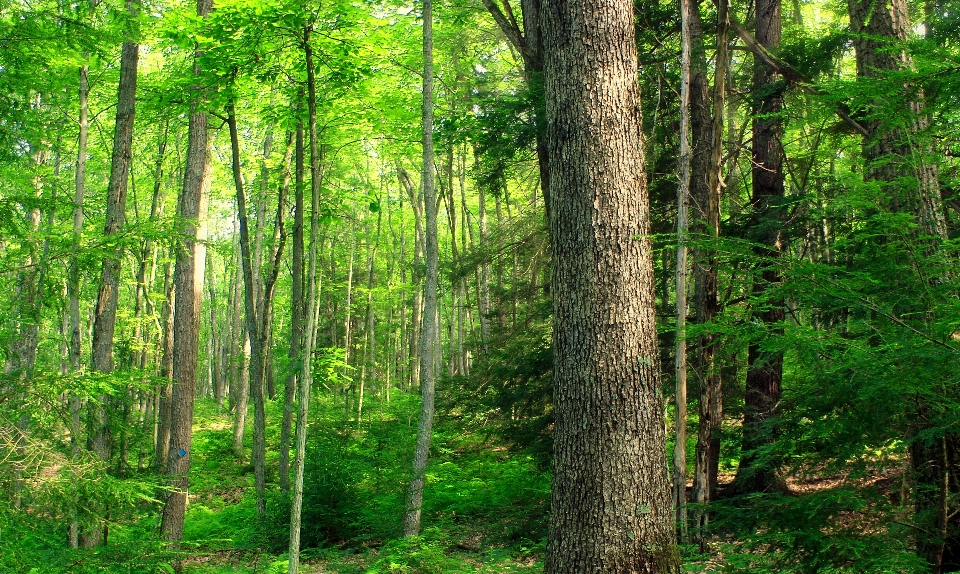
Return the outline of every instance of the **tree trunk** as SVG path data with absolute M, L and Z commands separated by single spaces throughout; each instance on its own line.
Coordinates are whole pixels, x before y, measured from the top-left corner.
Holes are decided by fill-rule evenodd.
M 656 338 L 649 198 L 644 168 L 632 2 L 624 1 L 600 3 L 593 0 L 545 1 L 542 9 L 548 136 L 550 144 L 552 254 L 554 301 L 554 468 L 550 528 L 545 569 L 546 574 L 573 572 L 677 572 L 679 559 L 673 534 Z
M 164 268 L 164 290 L 165 296 L 161 311 L 163 323 L 163 330 L 161 342 L 161 356 L 159 372 L 161 378 L 168 382 L 159 385 L 157 393 L 158 408 L 155 454 L 155 462 L 157 470 L 166 470 L 168 460 L 171 425 L 171 407 L 173 372 L 174 324 L 173 310 L 175 306 L 175 295 L 173 277 L 173 264 L 169 259 Z
M 266 501 L 265 488 L 265 406 L 264 387 L 265 383 L 264 350 L 261 328 L 261 314 L 266 306 L 258 307 L 258 295 L 256 271 L 252 255 L 245 193 L 240 163 L 239 139 L 234 104 L 232 100 L 227 103 L 227 121 L 230 133 L 234 182 L 236 187 L 236 196 L 240 235 L 240 242 L 244 287 L 245 321 L 248 339 L 250 343 L 250 362 L 251 366 L 250 391 L 254 405 L 254 429 L 252 455 L 254 471 L 258 518 L 264 519 Z
M 691 181 L 691 194 L 696 210 L 696 234 L 702 242 L 715 239 L 719 236 L 719 204 L 721 192 L 720 177 L 723 158 L 723 118 L 727 53 L 727 3 L 723 0 L 718 6 L 718 31 L 712 117 L 707 82 L 707 65 L 704 50 L 699 7 L 691 12 L 692 67 L 691 78 L 691 125 L 694 142 L 692 173 L 697 175 Z M 714 462 L 719 460 L 720 398 L 720 378 L 714 364 L 714 335 L 702 332 L 697 343 L 696 368 L 700 382 L 699 423 L 693 491 L 694 501 L 700 506 L 714 498 L 717 477 Z M 711 323 L 718 310 L 717 287 L 717 259 L 715 249 L 709 246 L 694 248 L 695 316 L 700 326 Z M 698 539 L 703 540 L 701 533 L 708 515 L 698 510 L 694 521 Z
M 889 112 L 875 111 L 871 118 L 862 122 L 868 132 L 863 141 L 863 153 L 866 166 L 866 178 L 878 183 L 892 211 L 912 213 L 921 227 L 924 256 L 939 255 L 940 244 L 949 237 L 942 204 L 937 163 L 932 160 L 933 146 L 925 131 L 929 124 L 921 91 L 916 99 L 906 104 L 906 121 L 896 114 L 888 121 Z M 933 574 L 960 571 L 960 521 L 955 502 L 960 482 L 960 436 L 956 431 L 943 428 L 943 416 L 938 414 L 936 402 L 955 403 L 955 395 L 930 393 L 925 396 L 919 394 L 909 415 L 910 423 L 908 442 L 914 485 L 914 506 L 917 529 L 917 553 L 930 564 Z M 849 0 L 848 7 L 856 54 L 858 78 L 873 78 L 911 69 L 913 65 L 902 44 L 908 41 L 911 34 L 908 5 L 904 0 L 888 0 L 873 2 Z
M 673 469 L 673 500 L 682 543 L 688 543 L 686 477 L 687 369 L 686 342 L 687 288 L 688 266 L 687 262 L 688 220 L 688 209 L 690 198 L 691 172 L 690 132 L 691 78 L 692 12 L 698 9 L 693 0 L 681 0 L 681 32 L 682 54 L 681 59 L 680 142 L 677 229 L 677 257 L 675 271 L 676 332 L 675 337 L 675 437 Z
M 376 345 L 375 328 L 376 319 L 373 304 L 373 296 L 375 264 L 376 254 L 378 249 L 382 222 L 382 210 L 378 210 L 376 231 L 371 245 L 368 232 L 368 248 L 367 301 L 365 317 L 365 348 L 363 364 L 364 373 L 361 379 L 361 384 L 357 407 L 357 416 L 358 426 L 362 419 L 362 415 L 365 387 L 371 387 L 376 383 L 377 377 Z
M 433 124 L 433 35 L 432 0 L 423 0 L 423 47 L 424 59 L 422 123 L 423 158 L 422 181 L 425 209 L 424 237 L 425 241 L 424 255 L 426 266 L 424 282 L 423 324 L 420 342 L 420 385 L 422 401 L 411 479 L 408 490 L 403 525 L 404 536 L 417 536 L 420 532 L 423 489 L 431 439 L 434 409 L 435 355 L 438 346 L 436 342 L 438 334 L 438 310 L 437 297 L 438 269 L 437 206 L 434 171 Z
M 79 130 L 75 183 L 72 245 L 74 249 L 80 249 L 84 214 L 83 208 L 85 189 L 87 143 L 89 127 L 88 110 L 88 65 L 79 68 L 79 81 L 78 86 L 80 111 L 78 120 Z M 76 257 L 71 257 L 68 268 L 67 291 L 69 322 L 69 335 L 68 352 L 70 371 L 79 374 L 83 372 L 79 300 L 81 289 L 79 264 Z M 80 457 L 81 431 L 80 413 L 82 406 L 80 397 L 71 393 L 69 400 L 71 419 L 71 441 L 74 460 Z M 75 507 L 71 512 L 71 518 L 68 528 L 68 547 L 79 548 L 79 522 L 78 511 Z
M 758 59 L 754 65 L 754 91 L 759 98 L 754 107 L 753 132 L 752 208 L 754 216 L 753 231 L 757 257 L 768 260 L 753 281 L 752 299 L 763 303 L 753 313 L 764 326 L 766 335 L 778 336 L 783 333 L 782 324 L 785 314 L 784 302 L 780 296 L 770 294 L 782 281 L 776 260 L 781 257 L 781 247 L 786 243 L 781 205 L 784 197 L 784 179 L 782 146 L 783 124 L 780 114 L 783 106 L 783 87 L 779 74 Z M 740 493 L 786 491 L 786 484 L 779 475 L 776 462 L 757 456 L 758 450 L 776 441 L 775 412 L 781 396 L 783 353 L 778 351 L 768 352 L 762 350 L 759 340 L 749 344 L 748 355 L 749 364 L 745 388 L 743 434 L 740 464 L 734 482 L 734 491 Z M 757 0 L 756 39 L 768 51 L 777 52 L 781 37 L 781 0 Z
M 299 567 L 300 535 L 307 419 L 313 378 L 311 364 L 316 341 L 316 323 L 319 307 L 317 291 L 317 265 L 319 237 L 319 205 L 322 174 L 320 168 L 320 152 L 318 139 L 316 105 L 316 92 L 312 48 L 310 44 L 310 27 L 306 26 L 304 33 L 304 46 L 308 86 L 308 115 L 311 156 L 311 239 L 308 257 L 306 317 L 301 358 L 300 399 L 296 432 L 296 452 L 294 489 L 291 513 L 289 556 L 289 574 L 297 574 Z
M 398 177 L 408 196 L 414 215 L 415 227 L 414 250 L 412 280 L 414 294 L 411 312 L 411 318 L 408 345 L 409 351 L 407 355 L 410 365 L 410 387 L 420 382 L 420 346 L 423 320 L 423 290 L 419 288 L 421 279 L 419 271 L 422 267 L 425 240 L 423 207 L 418 198 L 416 190 L 408 175 L 398 163 L 397 167 Z
M 130 39 L 122 44 L 119 86 L 110 178 L 107 196 L 107 214 L 104 232 L 106 238 L 119 234 L 125 223 L 125 208 L 132 149 L 136 99 L 137 72 L 139 55 L 139 45 Z M 120 272 L 123 254 L 122 248 L 117 248 L 112 256 L 108 255 L 103 260 L 92 342 L 92 371 L 107 374 L 114 370 L 113 344 L 120 284 Z M 111 425 L 109 415 L 111 398 L 107 395 L 101 395 L 98 400 L 90 403 L 91 447 L 100 459 L 106 461 L 110 459 L 112 448 Z M 98 545 L 103 541 L 100 527 L 81 532 L 80 546 L 88 548 Z M 128 0 L 127 7 L 132 15 L 136 15 L 136 4 Z
M 296 129 L 295 205 L 294 210 L 292 261 L 291 328 L 291 340 L 288 355 L 291 364 L 286 379 L 284 391 L 284 407 L 281 430 L 279 470 L 281 491 L 285 493 L 289 491 L 289 449 L 292 418 L 297 385 L 309 365 L 296 365 L 304 353 L 304 330 L 305 310 L 312 308 L 303 301 L 304 281 L 304 200 L 303 196 L 304 174 L 304 155 L 303 126 L 301 120 Z M 291 557 L 294 549 L 291 545 Z
M 206 223 L 211 172 L 210 153 L 212 138 L 208 138 L 208 118 L 199 101 L 193 101 L 189 119 L 187 161 L 178 214 L 182 222 L 183 243 L 177 250 L 175 277 L 176 305 L 174 320 L 173 380 L 177 383 L 173 387 L 171 402 L 171 429 L 167 471 L 173 488 L 165 501 L 161 524 L 161 533 L 165 540 L 177 542 L 182 538 L 184 517 L 189 487 L 189 472 L 192 453 L 192 427 L 196 385 L 203 282 L 205 263 L 207 228 Z M 197 0 L 197 16 L 205 19 L 213 9 L 213 0 Z M 194 65 L 194 76 L 201 76 L 198 52 Z

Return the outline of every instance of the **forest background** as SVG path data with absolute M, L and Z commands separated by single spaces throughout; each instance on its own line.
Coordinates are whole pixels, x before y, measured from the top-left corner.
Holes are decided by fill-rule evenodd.
M 5 364 L 0 382 L 0 570 L 13 572 L 188 571 L 296 571 L 386 572 L 541 571 L 548 531 L 553 429 L 549 180 L 537 2 L 440 3 L 433 7 L 435 89 L 424 92 L 423 5 L 397 2 L 75 2 L 1 0 L 0 22 L 0 349 Z M 670 443 L 680 559 L 684 571 L 773 572 L 947 572 L 960 570 L 960 474 L 957 143 L 960 129 L 960 6 L 954 2 L 762 1 L 732 4 L 649 2 L 634 5 L 646 168 L 650 192 L 663 407 Z M 438 403 L 417 536 L 402 536 L 416 440 L 424 344 L 433 349 Z M 430 211 L 438 221 L 437 335 L 425 344 L 423 334 Z M 424 201 L 422 94 L 432 93 L 435 200 Z

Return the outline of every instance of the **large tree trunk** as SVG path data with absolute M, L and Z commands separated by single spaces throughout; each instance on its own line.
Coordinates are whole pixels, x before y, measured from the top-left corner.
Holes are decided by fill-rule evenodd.
M 760 303 L 753 313 L 763 325 L 767 335 L 781 335 L 785 311 L 783 297 L 769 294 L 782 282 L 777 262 L 781 255 L 781 249 L 786 241 L 783 226 L 782 204 L 784 196 L 784 179 L 782 146 L 783 122 L 780 116 L 783 105 L 783 87 L 778 73 L 757 59 L 754 65 L 754 90 L 759 99 L 754 106 L 752 177 L 753 234 L 757 254 L 763 262 L 759 275 L 753 278 L 752 299 Z M 740 466 L 734 481 L 734 491 L 740 493 L 784 491 L 787 485 L 779 475 L 776 462 L 758 455 L 758 451 L 776 440 L 775 412 L 781 396 L 783 353 L 778 351 L 768 352 L 763 350 L 759 340 L 749 344 Z M 756 41 L 767 50 L 775 53 L 779 46 L 781 37 L 781 0 L 757 0 Z
M 208 138 L 208 117 L 198 100 L 192 103 L 189 121 L 187 161 L 178 213 L 182 222 L 183 243 L 177 251 L 175 277 L 175 296 L 173 378 L 176 383 L 173 387 L 171 402 L 171 428 L 167 471 L 173 488 L 165 501 L 161 524 L 161 533 L 166 540 L 177 542 L 182 538 L 184 517 L 189 487 L 189 472 L 192 453 L 192 429 L 194 400 L 196 387 L 199 338 L 207 230 L 206 222 L 211 172 L 210 149 L 212 138 Z M 197 0 L 197 15 L 205 19 L 213 9 L 213 0 Z M 202 73 L 197 58 L 194 65 L 194 75 L 198 76 Z
M 542 10 L 552 207 L 551 212 L 554 307 L 554 468 L 550 529 L 545 568 L 547 574 L 574 572 L 674 572 L 679 566 L 673 532 L 656 338 L 649 200 L 641 137 L 633 4 L 625 0 L 601 3 L 593 0 L 545 1 Z
M 438 329 L 438 311 L 437 294 L 438 272 L 437 203 L 434 176 L 433 121 L 433 39 L 432 0 L 423 0 L 423 47 L 424 59 L 422 125 L 423 154 L 422 185 L 425 208 L 425 219 L 424 232 L 425 246 L 424 255 L 426 266 L 424 282 L 423 324 L 420 341 L 419 371 L 422 402 L 410 483 L 408 488 L 405 513 L 403 521 L 404 536 L 416 536 L 420 533 L 422 499 L 426 467 L 428 460 L 434 413 L 435 354 L 439 347 L 437 343 Z
M 910 414 L 909 450 L 915 488 L 914 502 L 917 531 L 917 553 L 929 563 L 933 574 L 960 571 L 960 519 L 955 501 L 960 489 L 960 435 L 955 431 L 942 429 L 942 415 L 938 415 L 936 401 L 955 403 L 955 396 L 936 396 L 931 393 L 925 396 L 919 394 Z M 862 122 L 869 133 L 864 136 L 863 147 L 867 178 L 878 182 L 892 211 L 913 213 L 922 230 L 925 255 L 936 255 L 940 242 L 949 238 L 941 198 L 937 165 L 931 159 L 933 147 L 924 131 L 928 124 L 921 93 L 916 100 L 907 103 L 904 116 L 893 115 L 892 121 L 885 121 L 889 114 L 873 114 L 885 119 L 869 119 Z M 912 62 L 902 46 L 912 33 L 906 0 L 887 0 L 871 2 L 848 0 L 851 28 L 854 33 L 858 77 L 873 78 L 910 69 Z

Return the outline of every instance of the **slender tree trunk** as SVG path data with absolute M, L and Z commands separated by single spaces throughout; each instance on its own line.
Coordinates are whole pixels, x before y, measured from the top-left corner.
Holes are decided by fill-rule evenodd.
M 126 40 L 122 46 L 119 86 L 110 179 L 107 197 L 107 216 L 103 236 L 110 237 L 119 234 L 125 223 L 126 198 L 132 153 L 133 131 L 136 103 L 136 92 L 139 45 L 131 40 Z M 118 248 L 112 256 L 108 256 L 103 260 L 92 342 L 92 368 L 94 372 L 111 373 L 114 368 L 113 344 L 120 284 L 120 272 L 123 254 L 122 248 Z M 93 450 L 101 460 L 109 461 L 112 450 L 111 424 L 109 414 L 111 399 L 108 395 L 101 395 L 98 400 L 90 403 L 91 439 L 90 443 Z M 103 540 L 102 530 L 98 527 L 81 533 L 80 545 L 88 548 L 100 544 Z M 136 4 L 128 0 L 127 7 L 131 14 L 136 14 Z
M 235 185 L 240 234 L 241 258 L 244 286 L 245 322 L 250 349 L 251 365 L 250 391 L 254 405 L 254 428 L 252 456 L 257 504 L 258 517 L 262 519 L 265 513 L 265 444 L 264 349 L 261 343 L 260 313 L 264 309 L 258 308 L 255 270 L 251 249 L 246 200 L 240 163 L 239 139 L 233 100 L 227 104 L 227 121 L 230 133 L 232 150 L 233 172 Z
M 403 525 L 404 536 L 416 536 L 420 534 L 422 500 L 426 466 L 428 461 L 434 412 L 435 352 L 437 348 L 438 322 L 437 286 L 438 278 L 437 204 L 434 177 L 433 122 L 433 35 L 432 0 L 423 0 L 423 46 L 424 60 L 422 120 L 423 156 L 422 184 L 425 208 L 425 258 L 426 268 L 424 286 L 423 324 L 420 343 L 420 383 L 422 402 L 411 479 L 408 490 Z
M 307 420 L 312 382 L 311 362 L 316 340 L 316 321 L 319 310 L 317 276 L 317 267 L 319 236 L 319 204 L 322 173 L 320 169 L 320 151 L 318 139 L 315 83 L 312 47 L 310 43 L 310 29 L 308 25 L 304 31 L 304 48 L 307 71 L 308 95 L 308 115 L 311 156 L 311 239 L 308 257 L 306 316 L 306 324 L 303 334 L 303 345 L 301 358 L 300 397 L 296 435 L 295 479 L 291 513 L 289 574 L 297 574 L 299 567 L 300 537 Z
M 675 363 L 675 421 L 676 425 L 673 468 L 673 501 L 682 543 L 688 543 L 686 476 L 687 370 L 686 337 L 687 295 L 688 212 L 691 178 L 690 121 L 691 56 L 692 11 L 698 9 L 693 0 L 681 0 L 681 32 L 682 54 L 681 61 L 680 142 L 677 228 L 677 257 L 675 270 L 676 308 Z
M 545 1 L 542 7 L 548 137 L 550 143 L 551 211 L 554 306 L 554 467 L 549 536 L 545 564 L 546 574 L 577 572 L 677 572 L 679 565 L 674 539 L 656 339 L 654 281 L 650 232 L 650 212 L 641 136 L 633 3 L 625 0 L 601 3 L 593 0 Z
M 281 443 L 279 467 L 281 492 L 289 492 L 289 453 L 290 435 L 297 384 L 302 380 L 303 373 L 311 367 L 305 364 L 298 365 L 298 361 L 303 360 L 304 348 L 304 331 L 305 311 L 312 308 L 304 301 L 304 200 L 303 196 L 304 176 L 304 132 L 301 120 L 297 127 L 296 134 L 295 203 L 294 214 L 292 260 L 291 341 L 288 355 L 291 365 L 286 379 L 284 393 L 284 407 L 281 431 Z M 315 338 L 315 334 L 311 334 L 311 342 Z M 316 258 L 316 249 L 312 254 Z M 294 549 L 291 545 L 291 557 Z M 299 529 L 299 519 L 297 523 Z
M 72 248 L 80 250 L 84 213 L 83 208 L 85 189 L 87 142 L 89 128 L 88 109 L 88 65 L 80 66 L 78 87 L 80 112 L 78 120 L 79 129 L 74 198 Z M 67 289 L 69 324 L 69 335 L 68 352 L 70 372 L 78 374 L 83 373 L 79 299 L 81 291 L 80 274 L 78 258 L 71 256 L 68 268 Z M 71 392 L 69 400 L 71 420 L 71 436 L 72 452 L 74 460 L 80 457 L 81 431 L 80 413 L 82 406 L 80 397 Z M 79 548 L 79 518 L 77 508 L 72 508 L 68 531 L 68 547 Z
M 489 350 L 490 330 L 490 316 L 491 312 L 489 274 L 490 276 L 490 266 L 488 260 L 487 244 L 488 240 L 486 209 L 486 192 L 485 187 L 481 185 L 478 190 L 478 225 L 479 245 L 483 258 L 480 268 L 480 274 L 478 290 L 478 313 L 480 317 L 480 351 L 486 356 Z
M 368 248 L 367 301 L 365 317 L 365 352 L 364 362 L 365 376 L 361 377 L 361 385 L 357 408 L 357 420 L 359 424 L 362 419 L 362 414 L 365 386 L 372 386 L 377 380 L 376 344 L 375 329 L 376 318 L 373 303 L 373 297 L 375 262 L 380 237 L 382 217 L 382 210 L 378 210 L 376 232 L 371 244 L 368 232 Z
M 697 215 L 696 232 L 701 241 L 716 239 L 719 233 L 719 204 L 721 192 L 720 178 L 723 158 L 723 117 L 727 55 L 728 3 L 724 0 L 718 6 L 718 30 L 712 117 L 707 82 L 707 68 L 703 45 L 702 30 L 699 9 L 692 11 L 691 27 L 692 53 L 691 94 L 691 121 L 694 140 L 694 148 L 692 172 L 697 175 L 691 182 L 691 192 Z M 699 423 L 693 491 L 694 501 L 701 506 L 714 498 L 716 485 L 715 461 L 719 462 L 719 445 L 721 379 L 714 365 L 714 335 L 702 332 L 697 343 L 696 367 L 700 382 Z M 717 259 L 715 249 L 709 246 L 694 248 L 694 272 L 696 321 L 701 326 L 710 324 L 718 311 L 717 286 Z M 701 533 L 707 522 L 707 514 L 698 509 L 694 521 L 698 540 L 703 541 Z
M 411 315 L 411 324 L 412 328 L 409 333 L 409 348 L 408 357 L 410 364 L 410 385 L 419 384 L 420 380 L 420 346 L 423 320 L 423 290 L 419 288 L 421 279 L 419 271 L 423 266 L 423 257 L 425 242 L 423 207 L 409 176 L 398 163 L 397 169 L 401 184 L 407 192 L 414 215 L 415 225 L 414 251 L 412 281 L 414 294 Z
M 158 405 L 156 441 L 155 452 L 157 470 L 166 470 L 168 460 L 171 426 L 173 366 L 174 331 L 174 321 L 173 310 L 175 306 L 175 294 L 173 276 L 173 264 L 169 259 L 164 268 L 164 291 L 165 297 L 161 309 L 161 315 L 163 323 L 163 330 L 161 342 L 161 356 L 159 372 L 161 378 L 168 382 L 159 384 L 157 401 Z
M 248 409 L 248 404 L 250 385 L 250 366 L 251 344 L 248 331 L 244 328 L 239 334 L 240 340 L 240 354 L 239 369 L 235 383 L 237 388 L 235 398 L 233 437 L 233 450 L 238 459 L 243 460 L 244 454 L 243 445 Z
M 177 250 L 175 277 L 176 305 L 174 320 L 173 378 L 175 382 L 171 399 L 171 429 L 167 471 L 173 488 L 165 501 L 161 523 L 161 533 L 166 540 L 177 542 L 182 538 L 184 517 L 189 487 L 189 472 L 192 453 L 192 427 L 196 385 L 203 279 L 205 264 L 207 228 L 206 223 L 211 171 L 210 150 L 212 139 L 208 135 L 208 116 L 202 109 L 200 100 L 192 102 L 189 121 L 187 161 L 179 208 L 184 240 Z M 197 0 L 197 15 L 205 19 L 213 9 L 213 0 Z M 200 77 L 199 52 L 194 62 L 194 75 Z
M 541 34 L 541 0 L 521 0 L 523 31 L 519 26 L 508 1 L 502 1 L 503 11 L 494 0 L 482 0 L 485 6 L 513 46 L 522 56 L 524 67 L 524 77 L 529 89 L 534 92 L 541 91 L 543 84 L 543 54 Z M 543 197 L 548 222 L 550 215 L 550 167 L 547 122 L 545 109 L 537 108 L 534 115 L 534 122 L 536 130 L 536 146 L 540 179 L 540 187 Z

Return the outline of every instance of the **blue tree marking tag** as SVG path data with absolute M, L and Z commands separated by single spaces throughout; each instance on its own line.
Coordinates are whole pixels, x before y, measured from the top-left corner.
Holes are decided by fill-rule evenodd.
M 186 454 L 186 450 L 182 448 L 178 451 L 178 455 L 183 458 Z

